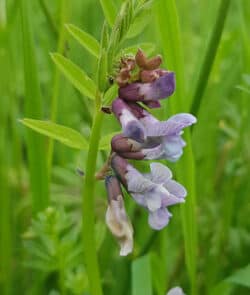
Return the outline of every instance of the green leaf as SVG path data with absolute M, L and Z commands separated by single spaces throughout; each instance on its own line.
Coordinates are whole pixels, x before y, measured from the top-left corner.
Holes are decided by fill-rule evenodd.
M 97 58 L 98 58 L 100 50 L 100 45 L 98 41 L 89 34 L 77 27 L 72 24 L 67 24 L 66 27 L 68 31 L 79 43 L 81 45 L 90 53 Z
M 141 33 L 144 29 L 147 24 L 149 23 L 151 11 L 150 9 L 145 9 L 137 16 L 131 25 L 126 35 L 126 38 L 130 39 L 135 37 Z
M 71 61 L 60 54 L 56 53 L 52 54 L 51 55 L 51 56 L 53 60 L 58 67 L 59 69 L 72 84 L 84 95 L 94 100 L 95 99 L 96 91 L 97 91 L 96 86 L 92 79 L 89 78 L 85 72 Z
M 107 21 L 111 28 L 114 25 L 117 13 L 117 10 L 115 6 L 113 1 L 111 0 L 100 0 L 100 3 L 102 7 L 104 14 L 105 17 Z
M 151 276 L 150 259 L 149 255 L 147 255 L 142 257 L 135 260 L 132 264 L 132 295 L 152 295 L 152 285 Z
M 103 106 L 109 106 L 111 104 L 112 100 L 114 100 L 116 97 L 118 92 L 118 88 L 117 84 L 113 84 L 106 92 L 104 96 L 103 102 Z
M 82 150 L 87 148 L 88 147 L 88 143 L 84 137 L 78 132 L 70 128 L 47 121 L 36 120 L 32 119 L 22 119 L 21 123 L 39 133 L 45 135 L 62 143 L 69 147 Z
M 226 281 L 232 283 L 247 287 L 249 287 L 250 289 L 250 264 L 247 265 L 247 266 L 241 269 L 240 269 L 233 274 L 233 275 L 226 279 Z
M 108 134 L 101 138 L 99 146 L 100 151 L 101 150 L 109 150 L 110 148 L 110 143 L 112 138 L 120 132 L 115 132 Z

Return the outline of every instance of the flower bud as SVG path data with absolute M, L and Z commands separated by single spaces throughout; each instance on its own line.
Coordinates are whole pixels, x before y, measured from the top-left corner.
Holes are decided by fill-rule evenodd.
M 125 256 L 132 252 L 133 248 L 133 229 L 131 223 L 128 218 L 126 212 L 124 204 L 123 197 L 119 181 L 115 176 L 107 176 L 105 181 L 108 194 L 109 203 L 108 208 L 106 214 L 106 223 L 113 235 L 117 238 L 120 245 L 120 255 Z

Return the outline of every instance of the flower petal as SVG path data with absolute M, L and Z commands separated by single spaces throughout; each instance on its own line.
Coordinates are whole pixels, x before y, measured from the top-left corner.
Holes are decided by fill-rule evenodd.
M 177 287 L 173 288 L 169 291 L 168 292 L 166 295 L 185 295 L 183 291 L 180 287 Z
M 157 193 L 157 189 L 155 190 L 153 189 L 146 193 L 145 194 L 145 202 L 148 209 L 148 210 L 153 212 L 154 211 L 159 210 L 157 209 L 161 208 L 162 199 L 160 194 Z
M 131 224 L 127 216 L 122 195 L 117 195 L 116 199 L 112 199 L 109 201 L 109 205 L 106 214 L 106 223 L 108 227 L 112 233 L 117 239 L 120 245 L 120 255 L 124 256 L 127 255 L 132 252 L 133 248 L 133 229 Z
M 162 158 L 164 158 L 172 162 L 176 162 L 181 156 L 183 153 L 183 148 L 186 144 L 184 140 L 178 135 L 174 135 L 176 136 L 167 136 L 163 138 L 163 140 L 162 145 L 164 150 L 164 154 Z
M 127 188 L 130 193 L 142 193 L 146 192 L 154 187 L 154 185 L 150 180 L 146 178 L 133 167 L 130 165 L 128 165 L 127 172 L 125 176 L 127 183 Z
M 150 163 L 150 170 L 151 168 L 150 179 L 151 181 L 157 184 L 162 184 L 166 182 L 170 179 L 172 178 L 172 173 L 170 169 L 166 166 L 160 163 L 156 163 L 152 162 L 154 163 Z
M 170 179 L 165 182 L 164 187 L 168 190 L 170 194 L 174 195 L 179 198 L 182 199 L 184 199 L 186 197 L 187 193 L 186 189 L 180 184 L 174 180 Z
M 171 216 L 171 212 L 170 214 L 167 209 L 163 208 L 161 208 L 153 212 L 150 212 L 148 220 L 150 227 L 156 230 L 160 230 L 161 229 L 167 225 Z
M 196 123 L 197 119 L 192 115 L 187 113 L 181 113 L 170 117 L 167 121 L 161 122 L 157 122 L 154 124 L 152 124 L 145 126 L 147 136 L 160 136 L 171 135 L 175 135 L 179 134 L 182 129 Z

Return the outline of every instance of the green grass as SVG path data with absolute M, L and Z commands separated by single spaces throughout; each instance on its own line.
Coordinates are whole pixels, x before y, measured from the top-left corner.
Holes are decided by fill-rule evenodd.
M 118 10 L 123 1 L 59 0 L 28 1 L 0 0 L 0 82 L 1 86 L 0 115 L 0 294 L 55 294 L 114 295 L 164 295 L 172 286 L 181 286 L 187 295 L 232 295 L 249 293 L 250 208 L 249 203 L 250 146 L 249 141 L 250 111 L 250 48 L 250 4 L 248 0 L 231 1 L 227 0 L 206 1 L 168 0 L 154 0 L 153 7 L 134 24 L 129 34 L 139 33 L 136 37 L 125 39 L 131 20 L 128 15 L 121 31 L 117 30 L 112 33 L 114 44 L 107 46 L 105 36 L 101 36 L 105 16 L 107 21 L 104 32 L 112 27 Z M 152 55 L 160 53 L 164 60 L 164 66 L 176 73 L 177 87 L 175 94 L 163 103 L 164 109 L 153 112 L 161 121 L 173 113 L 190 111 L 197 115 L 199 121 L 193 128 L 185 131 L 185 138 L 188 144 L 181 159 L 175 164 L 166 163 L 174 172 L 174 177 L 187 188 L 188 194 L 185 204 L 169 209 L 174 215 L 166 229 L 157 233 L 148 228 L 146 212 L 136 206 L 131 198 L 126 198 L 126 205 L 135 229 L 135 249 L 133 255 L 123 258 L 119 257 L 118 245 L 105 227 L 105 216 L 107 198 L 103 182 L 94 181 L 94 173 L 101 168 L 108 155 L 108 138 L 120 128 L 113 116 L 100 113 L 100 98 L 104 95 L 106 102 L 110 102 L 110 96 L 104 93 L 107 89 L 106 71 L 112 68 L 110 58 L 116 55 L 120 49 L 144 43 Z M 24 118 L 52 121 L 57 124 L 37 125 L 44 135 L 52 135 L 59 143 L 26 128 L 19 121 Z M 83 179 L 74 172 L 78 167 L 86 173 Z M 66 125 L 68 134 L 64 139 L 65 130 L 57 125 Z M 118 46 L 114 46 L 118 40 L 123 42 Z M 44 211 L 47 206 L 55 208 Z M 75 26 L 86 32 L 81 33 Z M 27 124 L 35 125 L 28 119 Z

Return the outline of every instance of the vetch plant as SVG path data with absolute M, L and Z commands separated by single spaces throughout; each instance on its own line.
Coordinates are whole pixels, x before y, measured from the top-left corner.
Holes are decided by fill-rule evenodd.
M 119 96 L 112 102 L 112 111 L 121 124 L 123 133 L 114 136 L 111 141 L 112 150 L 109 162 L 113 171 L 127 191 L 137 203 L 149 211 L 149 225 L 156 230 L 160 230 L 168 224 L 171 214 L 167 209 L 167 207 L 184 202 L 187 193 L 184 187 L 180 184 L 172 179 L 172 173 L 169 168 L 159 163 L 150 163 L 151 172 L 146 174 L 142 174 L 133 167 L 126 159 L 146 160 L 161 159 L 166 159 L 173 162 L 177 161 L 183 153 L 183 149 L 185 142 L 181 137 L 182 129 L 195 123 L 197 119 L 190 114 L 178 114 L 173 116 L 166 121 L 162 122 L 159 121 L 141 106 L 138 102 L 145 104 L 151 108 L 160 107 L 159 100 L 169 96 L 174 92 L 175 86 L 175 82 L 174 73 L 159 68 L 162 59 L 157 56 L 148 60 L 144 53 L 139 49 L 134 59 L 130 57 L 129 60 L 122 60 L 120 70 L 116 79 L 119 85 Z M 121 255 L 125 255 L 132 251 L 132 247 L 128 250 L 128 239 L 121 240 L 119 237 L 124 235 L 124 226 L 121 226 L 121 221 L 125 219 L 128 228 L 128 223 L 123 203 L 119 206 L 113 207 L 113 218 L 112 222 L 108 221 L 108 224 L 113 234 L 118 238 L 121 245 Z M 121 196 L 119 183 L 116 178 L 116 197 Z M 131 225 L 129 224 L 130 234 L 129 245 L 132 246 L 131 235 Z M 111 176 L 107 176 L 105 181 L 109 182 Z M 109 167 L 105 167 L 108 174 L 110 173 Z M 110 208 L 109 206 L 107 215 L 109 215 Z M 109 197 L 111 194 L 108 186 Z M 120 233 L 116 230 L 120 227 Z M 128 63 L 133 66 L 127 67 Z M 145 79 L 145 72 L 146 71 L 147 79 Z M 115 226 L 116 231 L 112 230 Z M 125 69 L 122 65 L 126 65 Z M 126 247 L 126 251 L 122 250 Z
M 183 202 L 186 196 L 186 191 L 184 187 L 172 179 L 172 172 L 165 165 L 157 163 L 150 163 L 151 173 L 143 174 L 136 170 L 128 161 L 129 159 L 150 160 L 166 159 L 173 162 L 178 160 L 182 154 L 185 143 L 181 136 L 184 128 L 195 123 L 196 119 L 191 115 L 186 113 L 174 115 L 166 121 L 161 122 L 152 116 L 147 108 L 161 108 L 160 100 L 172 95 L 175 89 L 175 73 L 160 68 L 162 60 L 159 55 L 149 59 L 140 48 L 140 44 L 136 44 L 137 51 L 122 48 L 125 40 L 138 34 L 143 28 L 138 20 L 142 13 L 149 8 L 153 1 L 125 1 L 115 19 L 113 14 L 109 13 L 108 4 L 102 1 L 107 21 L 104 22 L 100 43 L 89 34 L 72 25 L 66 25 L 67 29 L 74 38 L 96 58 L 97 73 L 94 81 L 75 64 L 64 56 L 57 53 L 51 55 L 53 60 L 61 72 L 78 90 L 81 94 L 89 98 L 94 104 L 93 121 L 90 136 L 87 140 L 78 132 L 67 127 L 45 121 L 22 119 L 23 124 L 40 133 L 60 141 L 70 147 L 88 151 L 84 172 L 84 180 L 82 200 L 82 237 L 86 268 L 91 294 L 96 295 L 102 295 L 102 290 L 97 257 L 94 227 L 95 223 L 94 206 L 95 185 L 98 178 L 105 179 L 108 193 L 108 208 L 106 216 L 106 221 L 112 233 L 117 237 L 121 247 L 120 255 L 126 255 L 133 250 L 133 229 L 125 210 L 120 182 L 137 203 L 147 209 L 149 213 L 149 223 L 152 228 L 159 230 L 168 224 L 171 214 L 166 208 L 172 205 Z M 122 125 L 122 133 L 114 137 L 111 141 L 111 152 L 106 163 L 99 173 L 95 173 L 98 151 L 102 146 L 100 136 L 105 113 L 111 113 L 112 111 Z

